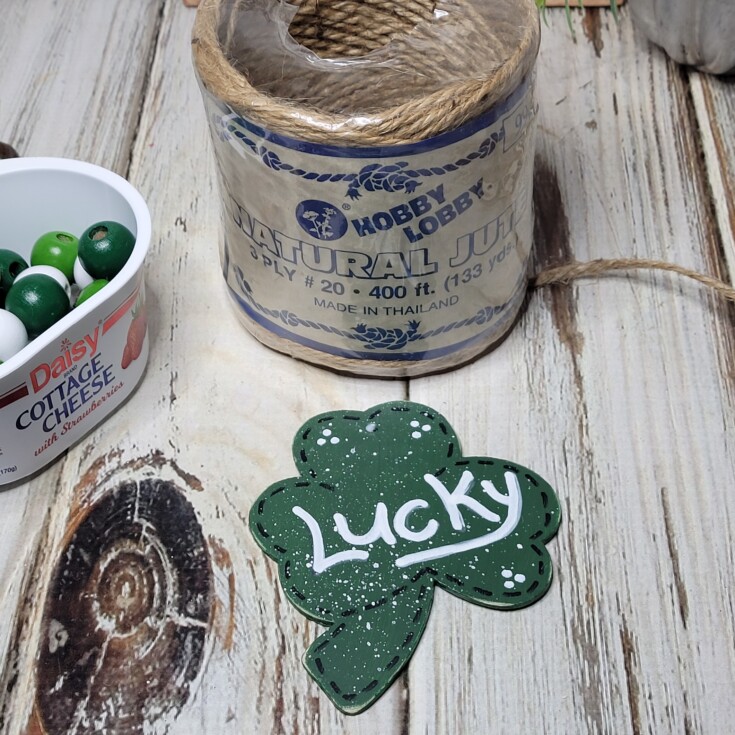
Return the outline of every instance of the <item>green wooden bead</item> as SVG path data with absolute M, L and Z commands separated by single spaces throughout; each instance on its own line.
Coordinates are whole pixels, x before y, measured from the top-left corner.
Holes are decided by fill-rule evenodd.
M 75 306 L 78 307 L 92 296 L 101 290 L 104 286 L 108 284 L 108 281 L 104 279 L 99 279 L 94 281 L 83 289 L 78 295 Z
M 23 323 L 27 331 L 29 339 L 34 339 L 69 312 L 69 300 L 64 289 L 56 280 L 49 276 L 41 274 L 33 274 L 22 279 L 11 287 L 6 296 L 5 305 L 6 309 L 17 316 Z
M 28 268 L 28 263 L 17 253 L 13 251 L 5 249 L 0 249 L 0 306 L 1 306 L 8 291 L 14 282 L 15 279 L 20 272 Z
M 52 266 L 44 265 L 35 265 L 23 270 L 15 279 L 14 285 L 16 285 L 22 280 L 30 276 L 39 274 L 48 276 L 54 279 L 64 290 L 71 301 L 71 287 L 69 282 L 65 275 L 59 269 Z
M 102 279 L 111 280 L 123 268 L 133 251 L 135 243 L 135 237 L 126 227 L 119 223 L 111 221 L 103 221 L 94 224 L 87 229 L 80 238 L 78 254 L 82 267 L 95 279 Z
M 78 248 L 78 238 L 71 234 L 61 231 L 54 231 L 43 234 L 35 243 L 31 252 L 31 266 L 46 265 L 54 267 L 60 270 L 71 283 L 73 279 L 73 270 Z

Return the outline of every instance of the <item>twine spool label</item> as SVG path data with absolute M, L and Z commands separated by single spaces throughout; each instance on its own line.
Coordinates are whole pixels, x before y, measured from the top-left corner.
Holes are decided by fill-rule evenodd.
M 228 288 L 247 319 L 296 344 L 342 358 L 393 361 L 427 361 L 495 342 L 510 328 L 523 300 L 532 236 L 532 181 L 536 108 L 533 96 L 533 78 L 527 78 L 508 98 L 460 128 L 419 143 L 381 148 L 358 148 L 321 145 L 287 138 L 250 122 L 203 89 L 219 170 L 225 228 L 221 257 Z

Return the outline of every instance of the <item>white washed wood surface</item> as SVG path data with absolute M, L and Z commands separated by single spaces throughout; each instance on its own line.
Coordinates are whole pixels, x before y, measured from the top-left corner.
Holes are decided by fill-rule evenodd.
M 447 411 L 464 429 L 466 450 L 511 457 L 536 469 L 556 486 L 566 514 L 554 549 L 556 583 L 544 600 L 521 614 L 501 615 L 466 608 L 445 596 L 443 608 L 453 627 L 439 636 L 435 617 L 431 647 L 420 648 L 410 674 L 411 720 L 419 731 L 482 731 L 487 716 L 496 732 L 716 733 L 734 716 L 735 658 L 733 644 L 733 432 L 732 312 L 696 286 L 663 275 L 613 276 L 534 294 L 524 320 L 499 350 L 461 372 L 411 382 L 410 396 Z M 539 74 L 541 102 L 536 191 L 539 258 L 546 264 L 606 257 L 654 257 L 727 276 L 720 249 L 732 240 L 732 221 L 722 233 L 713 214 L 727 205 L 710 190 L 700 158 L 697 119 L 686 88 L 691 78 L 631 30 L 626 10 L 618 27 L 606 13 L 575 14 L 578 44 L 563 43 L 564 20 L 555 15 L 544 35 Z M 708 158 L 709 173 L 727 179 L 733 172 L 726 152 Z M 468 650 L 456 641 L 474 635 L 472 674 L 466 677 Z M 732 116 L 708 123 L 732 140 Z M 732 103 L 734 89 L 718 85 L 721 108 Z M 450 708 L 453 690 L 462 702 Z
M 693 103 L 701 133 L 701 142 L 706 163 L 713 207 L 716 214 L 716 219 L 725 259 L 730 273 L 735 273 L 735 137 L 732 132 L 732 125 L 735 118 L 735 97 L 732 79 L 726 81 L 719 78 L 693 72 L 689 76 L 691 86 Z
M 0 140 L 11 142 L 21 154 L 77 157 L 125 173 L 145 84 L 146 64 L 156 34 L 158 9 L 154 3 L 137 2 L 124 9 L 120 4 L 70 1 L 61 4 L 49 0 L 3 3 L 0 24 Z M 25 605 L 18 597 L 26 592 L 36 553 L 46 550 L 38 534 L 48 519 L 61 471 L 59 462 L 38 479 L 12 489 L 0 490 L 0 516 L 3 525 L 0 540 L 0 649 L 4 664 L 1 680 L 3 693 L 15 679 L 16 652 L 10 650 L 10 638 L 17 618 L 28 617 L 43 597 L 32 591 Z M 25 709 L 31 702 L 32 692 L 28 688 L 19 696 L 15 690 L 3 697 L 0 713 L 11 703 Z M 18 719 L 14 725 L 6 721 L 7 732 L 19 731 Z M 123 75 L 119 73 L 121 59 L 130 60 Z M 85 36 L 93 38 L 93 42 L 85 43 Z M 26 663 L 30 674 L 33 665 Z
M 215 177 L 204 116 L 190 61 L 189 35 L 194 12 L 176 0 L 5 2 L 0 33 L 0 137 L 26 155 L 64 155 L 91 160 L 128 176 L 152 208 L 154 235 L 146 271 L 152 354 L 144 381 L 129 402 L 64 458 L 29 482 L 0 493 L 0 653 L 0 731 L 39 732 L 32 718 L 43 601 L 69 523 L 95 500 L 126 479 L 161 477 L 177 483 L 196 513 L 213 560 L 215 607 L 202 668 L 183 706 L 163 714 L 146 699 L 121 706 L 143 708 L 149 732 L 190 733 L 714 733 L 735 717 L 733 574 L 733 312 L 699 288 L 666 275 L 614 276 L 534 294 L 522 320 L 499 350 L 455 373 L 404 383 L 343 378 L 274 354 L 246 336 L 229 309 L 217 261 L 219 218 Z M 450 419 L 468 453 L 505 457 L 534 468 L 556 486 L 565 514 L 558 538 L 549 545 L 557 575 L 548 596 L 527 610 L 505 613 L 475 608 L 438 591 L 426 634 L 408 670 L 373 708 L 353 719 L 339 714 L 307 676 L 299 657 L 318 631 L 287 603 L 276 582 L 275 567 L 255 546 L 244 524 L 251 502 L 273 480 L 293 474 L 290 438 L 303 421 L 322 410 L 357 408 L 404 396 L 434 406 Z M 682 71 L 635 33 L 624 8 L 617 26 L 607 11 L 573 12 L 577 41 L 570 38 L 563 12 L 548 12 L 539 69 L 540 117 L 537 176 L 539 260 L 547 264 L 598 257 L 658 257 L 726 277 L 733 261 L 733 86 Z M 98 732 L 117 732 L 113 718 Z
M 245 725 L 264 731 L 316 731 L 322 726 L 359 733 L 381 722 L 380 729 L 389 732 L 401 694 L 400 686 L 386 696 L 367 721 L 347 719 L 320 698 L 299 660 L 303 649 L 317 633 L 281 596 L 272 569 L 251 539 L 244 522 L 252 500 L 274 479 L 294 473 L 290 450 L 292 436 L 307 417 L 337 406 L 364 408 L 378 402 L 406 397 L 402 382 L 369 382 L 338 377 L 274 353 L 255 342 L 238 325 L 225 296 L 217 254 L 220 217 L 212 159 L 202 105 L 190 62 L 190 38 L 193 13 L 176 0 L 161 3 L 162 18 L 147 0 L 137 0 L 114 32 L 133 39 L 142 27 L 155 48 L 118 52 L 114 67 L 100 72 L 89 92 L 102 97 L 119 83 L 119 74 L 145 82 L 145 101 L 140 112 L 140 94 L 118 95 L 97 112 L 100 127 L 129 113 L 127 128 L 109 134 L 113 141 L 135 143 L 118 160 L 93 156 L 94 160 L 126 174 L 146 198 L 153 217 L 154 236 L 146 270 L 152 356 L 143 383 L 128 403 L 48 473 L 0 497 L 10 512 L 28 519 L 21 536 L 6 543 L 7 575 L 14 583 L 0 613 L 6 653 L 2 702 L 3 726 L 9 732 L 33 731 L 37 723 L 28 724 L 36 692 L 34 662 L 40 641 L 42 602 L 67 526 L 75 515 L 122 481 L 154 475 L 174 480 L 186 490 L 213 550 L 217 606 L 206 661 L 186 709 L 177 718 L 161 716 L 142 691 L 140 700 L 119 704 L 113 714 L 141 707 L 153 732 L 240 732 Z M 73 90 L 81 39 L 112 30 L 91 12 L 88 6 L 73 9 L 74 33 L 65 33 L 67 55 L 75 58 L 68 71 L 57 68 L 58 83 Z M 0 137 L 13 141 L 21 154 L 77 155 L 73 145 L 62 148 L 52 134 L 36 147 L 17 137 L 9 115 Z M 95 132 L 87 114 L 64 121 L 64 131 L 73 142 Z M 80 718 L 79 732 L 100 730 L 100 724 Z M 83 109 L 88 100 L 66 97 L 65 105 Z M 101 63 L 92 56 L 82 65 L 99 70 Z M 60 23 L 48 8 L 43 15 L 51 25 Z M 45 108 L 40 98 L 34 102 L 40 116 Z M 90 157 L 85 146 L 80 146 L 79 157 Z M 126 666 L 132 674 L 138 662 L 131 660 Z

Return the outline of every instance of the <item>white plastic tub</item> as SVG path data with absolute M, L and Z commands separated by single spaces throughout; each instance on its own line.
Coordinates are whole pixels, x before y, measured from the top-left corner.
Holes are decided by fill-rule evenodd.
M 78 236 L 93 223 L 107 219 L 123 223 L 136 237 L 135 249 L 124 267 L 103 289 L 36 338 L 29 345 L 0 366 L 0 485 L 14 482 L 42 468 L 107 417 L 134 391 L 143 374 L 149 351 L 147 328 L 141 352 L 135 360 L 123 356 L 133 318 L 145 319 L 145 299 L 143 265 L 151 237 L 150 213 L 141 195 L 124 178 L 95 165 L 67 159 L 47 158 L 23 158 L 0 161 L 0 247 L 20 253 L 28 262 L 34 241 L 45 232 L 62 229 Z

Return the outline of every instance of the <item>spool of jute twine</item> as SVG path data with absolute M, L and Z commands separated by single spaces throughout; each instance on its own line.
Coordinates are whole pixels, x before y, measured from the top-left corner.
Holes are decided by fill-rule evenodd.
M 289 38 L 271 38 L 275 25 L 266 26 L 260 45 L 251 27 L 253 0 L 203 0 L 197 13 L 192 40 L 195 65 L 203 85 L 216 97 L 269 130 L 306 141 L 336 145 L 383 146 L 422 141 L 466 123 L 507 95 L 534 66 L 540 35 L 534 2 L 496 2 L 490 14 L 478 11 L 478 4 L 461 0 L 294 0 L 288 5 L 273 3 L 273 12 L 297 7 L 288 28 Z M 340 65 L 340 61 L 355 61 L 361 58 L 369 63 Z M 328 59 L 332 63 L 320 64 L 319 59 Z
M 426 141 L 469 124 L 510 96 L 532 72 L 539 46 L 539 26 L 534 1 L 484 3 L 470 0 L 292 0 L 290 4 L 273 0 L 204 0 L 198 11 L 193 33 L 193 57 L 204 90 L 234 113 L 270 132 L 310 144 L 385 148 Z M 342 372 L 387 377 L 407 377 L 452 369 L 497 346 L 511 330 L 522 305 L 518 299 L 504 325 L 492 338 L 446 354 L 417 362 L 346 357 L 316 349 L 283 336 L 239 310 L 237 314 L 248 330 L 264 344 L 292 356 Z M 670 271 L 695 280 L 735 302 L 735 289 L 719 280 L 664 261 L 641 259 L 602 259 L 547 269 L 527 279 L 530 289 L 619 270 L 648 269 Z M 286 308 L 279 313 L 283 320 L 300 319 Z M 306 324 L 340 332 L 337 328 L 302 320 Z M 246 185 L 244 175 L 234 174 L 237 185 Z M 279 311 L 260 308 L 277 318 Z M 269 5 L 268 13 L 253 12 Z M 255 154 L 264 154 L 251 142 Z
M 540 41 L 539 15 L 532 0 L 359 0 L 204 0 L 198 10 L 192 37 L 194 63 L 202 88 L 226 109 L 265 130 L 265 142 L 272 133 L 308 144 L 375 149 L 377 160 L 387 148 L 419 144 L 463 128 L 510 97 L 523 84 L 532 96 L 531 76 Z M 282 307 L 250 302 L 250 312 L 236 311 L 247 330 L 267 345 L 292 356 L 347 372 L 398 377 L 448 369 L 472 358 L 505 336 L 503 331 L 483 340 L 457 338 L 471 344 L 430 359 L 408 360 L 346 356 L 350 345 L 363 346 L 349 331 L 356 325 L 328 323 L 309 310 L 305 297 L 296 307 L 289 299 L 295 291 L 285 289 Z M 257 317 L 264 313 L 270 319 L 300 324 L 343 335 L 347 349 L 321 352 L 303 341 L 287 339 Z M 219 150 L 221 178 L 229 188 L 224 197 L 237 198 L 234 189 L 252 193 L 252 177 L 234 167 Z M 459 193 L 450 173 L 472 162 L 463 154 L 447 153 L 446 167 L 431 167 L 430 175 L 440 172 L 453 198 Z M 356 327 L 403 340 L 413 321 L 404 319 L 402 324 Z M 516 285 L 503 330 L 508 331 L 521 304 Z M 489 178 L 483 173 L 492 162 L 475 167 L 472 182 L 462 184 L 465 188 Z M 510 283 L 525 279 L 525 258 L 518 265 Z M 239 293 L 249 298 L 251 276 L 245 272 Z M 262 155 L 263 143 L 257 146 L 246 131 L 243 136 L 255 154 Z M 467 312 L 449 320 L 454 325 L 472 321 L 473 315 Z M 491 145 L 471 155 L 484 159 L 497 144 L 488 140 Z M 293 190 L 304 184 L 293 177 L 282 177 Z M 353 284 L 336 284 L 347 293 L 361 293 Z M 312 191 L 299 197 L 310 201 L 327 196 Z M 514 168 L 527 178 L 531 167 L 516 163 Z M 375 257 L 376 244 L 357 244 Z M 417 177 L 430 169 L 413 161 Z M 405 186 L 403 206 L 407 206 L 413 188 Z M 527 155 L 528 146 L 520 144 L 513 155 Z M 414 257 L 404 239 L 404 258 Z M 429 333 L 439 333 L 444 326 L 435 323 Z M 262 156 L 267 166 L 274 164 L 268 153 Z M 523 236 L 524 250 L 530 248 L 530 237 Z M 287 231 L 269 222 L 272 232 Z M 431 348 L 431 340 L 420 342 L 421 348 Z M 521 132 L 529 127 L 527 114 Z M 382 209 L 397 205 L 394 199 Z M 343 240 L 337 247 L 349 249 Z

